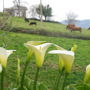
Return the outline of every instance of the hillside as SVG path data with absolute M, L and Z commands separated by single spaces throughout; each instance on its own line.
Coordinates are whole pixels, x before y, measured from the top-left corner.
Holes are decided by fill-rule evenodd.
M 16 17 L 12 17 L 12 25 L 13 29 L 10 31 L 18 32 L 29 33 L 34 34 L 45 35 L 50 36 L 61 37 L 59 36 L 64 37 L 74 38 L 85 39 L 90 39 L 90 30 L 82 29 L 82 32 L 81 33 L 77 31 L 71 32 L 70 30 L 66 30 L 66 25 L 56 23 L 46 22 L 42 22 L 42 23 L 39 21 L 34 20 L 30 20 L 29 23 L 24 21 L 24 19 Z M 36 25 L 29 25 L 30 22 L 35 22 L 38 24 Z

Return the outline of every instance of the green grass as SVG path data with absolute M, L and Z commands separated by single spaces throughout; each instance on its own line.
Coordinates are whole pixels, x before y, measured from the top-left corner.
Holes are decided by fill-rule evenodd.
M 77 81 L 81 82 L 83 79 L 83 77 L 85 70 L 86 65 L 90 64 L 90 40 L 85 40 L 71 39 L 63 38 L 59 37 L 61 38 L 50 37 L 34 35 L 29 34 L 31 35 L 17 33 L 3 32 L 0 31 L 0 44 L 1 48 L 4 44 L 2 43 L 5 42 L 7 50 L 8 49 L 15 49 L 16 51 L 17 52 L 13 52 L 15 53 L 9 57 L 8 62 L 6 73 L 5 76 L 6 74 L 6 80 L 7 80 L 5 84 L 6 84 L 6 86 L 12 82 L 10 81 L 15 82 L 16 73 L 16 69 L 17 57 L 19 57 L 20 58 L 22 63 L 21 68 L 22 66 L 21 72 L 23 71 L 24 63 L 26 59 L 26 56 L 27 50 L 24 46 L 24 43 L 31 40 L 45 41 L 57 44 L 66 49 L 70 50 L 70 48 L 71 48 L 73 44 L 77 44 L 78 46 L 77 53 L 76 51 L 76 56 L 72 72 L 68 79 L 68 82 L 66 83 L 71 83 L 69 82 L 75 83 Z M 46 54 L 45 61 L 40 73 L 39 81 L 44 82 L 49 88 L 53 87 L 55 79 L 57 75 L 58 71 L 58 59 L 57 55 L 52 55 Z M 27 75 L 28 76 L 33 79 L 35 74 L 34 74 L 36 70 L 35 61 L 34 57 L 32 57 L 32 59 L 30 63 L 28 68 Z M 56 48 L 52 47 L 48 50 L 54 49 Z
M 59 32 L 63 33 L 67 35 L 68 33 L 68 35 L 72 35 L 76 36 L 74 35 L 78 36 L 82 36 L 83 38 L 83 36 L 88 37 L 90 37 L 90 30 L 82 29 L 82 33 L 81 33 L 77 31 L 76 32 L 74 31 L 75 32 L 70 32 L 70 30 L 66 30 L 66 26 L 62 24 L 52 23 L 47 22 L 43 22 L 42 25 L 39 21 L 35 21 L 37 22 L 37 26 L 31 25 L 30 27 L 29 23 L 25 22 L 24 19 L 15 17 L 12 18 L 12 23 L 13 27 L 18 28 L 24 29 L 25 31 L 25 29 L 34 30 L 45 30 L 51 32 Z M 30 22 L 34 21 L 35 20 L 30 20 Z

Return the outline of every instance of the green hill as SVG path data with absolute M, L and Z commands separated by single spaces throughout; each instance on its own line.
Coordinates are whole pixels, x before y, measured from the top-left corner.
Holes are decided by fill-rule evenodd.
M 44 22 L 43 20 L 42 24 L 39 20 L 31 20 L 33 19 L 29 20 L 29 22 L 24 22 L 26 21 L 22 18 L 16 17 L 11 17 L 11 15 L 6 24 L 6 26 L 9 26 L 7 27 L 3 27 L 6 28 L 3 30 L 6 30 L 16 32 L 28 33 L 33 34 L 45 35 L 49 36 L 60 37 L 67 37 L 72 38 L 85 39 L 89 39 L 90 41 L 90 30 L 88 30 L 82 29 L 82 30 L 81 34 L 79 31 L 75 31 L 71 32 L 71 31 L 66 29 L 66 25 L 60 24 L 62 23 Z M 38 24 L 36 25 L 30 25 L 29 26 L 30 22 L 36 22 Z M 7 24 L 10 20 L 10 24 L 7 25 Z M 0 16 L 1 19 L 3 16 Z M 11 25 L 13 27 L 10 28 Z M 2 22 L 2 19 L 1 20 Z
M 62 24 L 47 22 L 45 22 L 41 23 L 40 21 L 30 20 L 30 22 L 34 22 L 33 21 L 37 22 L 37 23 L 36 27 L 35 25 L 29 25 L 29 23 L 24 21 L 24 19 L 16 17 L 13 17 L 12 20 L 12 25 L 14 29 L 14 31 L 17 30 L 15 31 L 21 30 L 22 33 L 24 29 L 24 33 L 26 29 L 26 33 L 32 33 L 33 32 L 37 34 L 41 34 L 45 35 L 43 34 L 50 36 L 51 36 L 52 33 L 52 36 L 59 36 L 70 37 L 73 38 L 71 37 L 80 38 L 82 37 L 85 38 L 85 37 L 90 39 L 90 30 L 88 30 L 82 29 L 82 32 L 81 33 L 77 31 L 75 31 L 71 32 L 70 30 L 66 30 L 66 26 Z

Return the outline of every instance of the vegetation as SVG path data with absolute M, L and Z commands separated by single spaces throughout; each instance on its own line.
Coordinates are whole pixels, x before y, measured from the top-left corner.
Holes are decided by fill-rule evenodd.
M 37 41 L 37 40 L 40 41 L 45 41 L 49 42 L 54 43 L 60 46 L 62 46 L 69 51 L 72 46 L 72 44 L 77 44 L 78 46 L 77 53 L 76 51 L 76 56 L 72 72 L 68 78 L 66 85 L 67 84 L 71 83 L 74 84 L 78 82 L 81 83 L 83 81 L 84 73 L 86 65 L 88 65 L 90 63 L 90 59 L 89 55 L 90 49 L 89 44 L 90 46 L 90 40 L 85 40 L 71 39 L 63 38 L 47 37 L 35 35 L 19 34 L 7 32 L 0 32 L 0 46 L 6 47 L 8 49 L 13 49 L 17 51 L 9 58 L 7 67 L 5 77 L 6 81 L 5 83 L 5 87 L 9 87 L 7 86 L 12 82 L 16 82 L 16 71 L 17 63 L 17 59 L 18 57 L 21 61 L 21 69 L 22 67 L 21 71 L 22 73 L 25 64 L 24 64 L 26 60 L 26 56 L 27 50 L 23 44 L 28 41 L 34 40 Z M 41 72 L 39 74 L 40 78 L 39 76 L 39 81 L 44 83 L 44 84 L 49 87 L 48 88 L 52 89 L 53 86 L 55 81 L 55 77 L 57 76 L 58 72 L 58 59 L 57 55 L 52 56 L 52 55 L 47 54 L 45 58 L 45 62 L 43 67 L 41 68 Z M 33 56 L 32 59 L 30 63 L 29 64 L 29 68 L 28 66 L 26 75 L 32 79 L 34 79 L 34 74 L 36 70 L 35 65 L 36 67 L 35 63 L 35 59 Z M 49 50 L 56 49 L 52 47 L 51 47 Z
M 41 5 L 42 9 L 42 14 L 45 18 L 45 22 L 47 19 L 47 17 L 51 17 L 52 15 L 52 8 L 48 5 L 45 6 Z M 36 9 L 37 14 L 41 15 L 39 14 L 41 14 L 40 11 L 40 4 Z

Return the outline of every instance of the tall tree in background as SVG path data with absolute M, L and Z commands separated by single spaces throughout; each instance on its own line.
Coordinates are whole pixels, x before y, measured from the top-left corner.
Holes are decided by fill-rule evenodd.
M 52 8 L 48 5 L 45 6 L 41 5 L 42 9 L 42 14 L 45 18 L 46 21 L 47 19 L 47 17 L 51 17 L 52 15 Z M 37 14 L 39 14 L 39 18 L 41 14 L 40 9 L 40 5 L 38 5 L 38 7 L 36 9 Z
M 78 17 L 75 13 L 71 12 L 69 12 L 66 16 L 67 20 L 66 21 L 67 24 L 75 24 L 77 20 L 75 19 Z
M 52 15 L 52 9 L 53 8 L 49 7 L 49 5 L 48 5 L 44 7 L 43 10 L 43 15 L 45 18 L 46 21 L 47 19 L 47 17 L 51 17 Z

